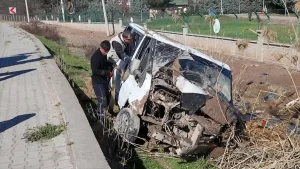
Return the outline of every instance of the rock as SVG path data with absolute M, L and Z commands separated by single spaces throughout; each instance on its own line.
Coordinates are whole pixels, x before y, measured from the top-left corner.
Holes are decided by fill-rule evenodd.
M 272 85 L 268 82 L 264 82 L 263 81 L 259 82 L 259 85 L 262 86 L 268 86 Z
M 261 75 L 260 73 L 260 77 L 267 76 L 268 76 L 270 75 L 266 73 L 262 73 Z
M 243 115 L 243 119 L 244 121 L 248 121 L 253 120 L 257 118 L 257 115 L 249 113 L 245 113 L 247 114 Z
M 296 99 L 292 101 L 287 104 L 286 103 L 286 108 L 291 109 L 289 110 L 299 111 L 300 109 L 300 98 L 299 98 L 297 99 Z
M 250 81 L 247 81 L 246 85 L 250 85 L 254 83 L 253 80 L 248 80 Z
M 276 117 L 272 116 L 271 118 L 266 121 L 264 120 L 262 123 L 262 127 L 268 128 L 269 127 L 274 126 L 279 123 L 283 121 L 281 120 Z
M 278 108 L 278 106 L 283 102 L 273 99 L 269 99 L 271 100 L 266 101 L 266 103 L 269 107 L 270 108 L 276 108 L 274 107 Z
M 268 110 L 268 114 L 270 114 L 271 115 L 279 118 L 280 117 L 279 113 L 278 113 L 280 109 L 277 107 L 270 107 Z
M 242 96 L 247 90 L 249 86 L 249 85 L 253 84 L 253 80 L 247 80 L 249 81 L 244 81 L 240 83 L 239 87 L 239 91 Z
M 247 111 L 251 109 L 251 104 L 248 102 L 246 102 L 245 105 L 245 107 Z
M 223 147 L 217 147 L 213 149 L 210 154 L 210 158 L 215 159 L 223 155 L 225 151 L 225 148 Z
M 299 125 L 300 123 L 299 122 L 299 118 L 291 118 L 290 123 L 294 124 L 295 125 Z
M 276 99 L 275 98 L 275 95 L 273 93 L 269 93 L 263 98 L 265 102 L 272 100 Z
M 267 112 L 269 108 L 266 106 L 261 106 L 254 108 L 253 113 L 256 114 L 261 114 L 266 112 L 266 110 Z

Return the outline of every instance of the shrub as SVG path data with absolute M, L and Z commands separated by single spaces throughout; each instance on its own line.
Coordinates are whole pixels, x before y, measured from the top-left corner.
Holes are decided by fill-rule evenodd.
M 48 39 L 56 42 L 60 41 L 62 38 L 59 34 L 57 29 L 55 27 L 46 25 L 41 23 L 42 22 L 36 21 L 32 21 L 28 24 L 21 24 L 20 27 L 21 28 L 26 31 L 35 35 L 43 36 Z
M 27 129 L 25 133 L 24 134 L 24 140 L 25 138 L 27 142 L 32 142 L 37 141 L 48 140 L 53 138 L 61 134 L 66 128 L 66 124 L 64 123 L 58 124 L 60 125 L 55 125 L 47 123 L 45 125 Z

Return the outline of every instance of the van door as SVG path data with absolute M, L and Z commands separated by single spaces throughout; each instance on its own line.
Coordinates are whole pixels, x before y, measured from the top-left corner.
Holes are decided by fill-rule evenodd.
M 137 69 L 140 73 L 140 76 L 138 77 L 132 74 L 130 74 L 126 81 L 123 83 L 121 89 L 119 93 L 119 98 L 118 103 L 120 108 L 124 107 L 127 101 L 131 107 L 136 113 L 141 114 L 143 111 L 144 105 L 148 97 L 149 91 L 151 86 L 152 76 L 152 57 L 155 49 L 154 48 L 156 41 L 156 40 L 149 37 L 145 37 L 143 41 L 135 58 L 136 59 L 140 61 L 140 63 L 137 67 Z
M 130 46 L 125 48 L 125 52 L 128 56 L 133 57 L 134 57 L 135 52 L 144 37 L 144 35 L 139 31 L 133 27 L 129 25 L 129 26 L 125 28 L 125 30 L 130 31 L 132 35 L 133 42 Z M 114 78 L 113 76 L 114 84 L 112 80 L 110 82 L 111 87 L 115 86 L 114 87 L 114 92 L 112 93 L 116 93 L 114 95 L 115 100 L 118 100 L 119 92 L 120 89 L 122 84 L 122 81 L 124 74 L 119 74 L 116 69 L 114 72 Z M 122 70 L 125 73 L 129 65 L 119 59 L 118 65 Z

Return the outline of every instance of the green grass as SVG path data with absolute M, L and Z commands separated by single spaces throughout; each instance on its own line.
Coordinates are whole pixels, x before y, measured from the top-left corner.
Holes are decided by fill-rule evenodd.
M 133 169 L 145 169 L 143 168 L 150 169 L 164 169 L 158 162 L 149 157 L 148 157 L 143 153 L 138 153 L 138 155 L 129 160 L 127 164 L 128 164 L 128 168 Z
M 47 123 L 45 125 L 27 129 L 27 130 L 24 134 L 24 139 L 29 142 L 40 141 L 51 139 L 61 134 L 66 128 L 66 124 L 64 123 L 57 125 L 55 125 Z
M 179 159 L 164 159 L 165 163 L 166 163 L 171 167 L 169 168 L 176 169 L 214 169 L 214 167 L 213 167 L 209 164 L 207 160 L 203 159 L 200 159 L 196 161 L 192 162 L 187 162 L 183 160 Z
M 197 16 L 190 16 L 190 19 L 184 18 L 183 20 L 184 22 L 181 21 L 176 24 L 172 18 L 173 17 L 167 17 L 160 19 L 154 20 L 148 23 L 148 28 L 152 29 L 178 32 L 182 32 L 182 27 L 185 23 L 189 23 L 189 33 L 195 34 L 210 35 L 215 35 L 212 29 L 207 21 L 203 17 Z M 238 28 L 238 34 L 236 37 L 236 19 L 233 17 L 224 16 L 220 16 L 219 18 L 221 26 L 220 32 L 219 32 L 218 36 L 224 37 L 237 38 L 246 39 L 257 40 L 257 35 L 247 29 L 251 29 L 255 31 L 258 29 L 258 24 L 256 20 L 249 21 L 246 19 L 239 19 Z M 286 25 L 272 24 L 268 25 L 267 23 L 262 21 L 260 27 L 267 26 L 278 34 L 277 42 L 282 43 L 289 43 L 291 44 L 295 42 L 295 34 L 292 25 Z
M 171 158 L 161 157 L 151 157 L 147 155 L 147 154 L 143 152 L 137 151 L 137 155 L 129 161 L 129 168 L 132 169 L 141 169 L 145 168 L 154 169 L 165 169 L 163 166 L 167 166 L 168 167 L 167 169 L 214 169 L 216 168 L 211 165 L 210 165 L 208 161 L 204 159 L 200 159 L 196 161 L 190 162 L 188 162 L 184 160 L 170 157 Z M 162 163 L 164 164 L 159 164 Z
M 67 73 L 74 82 L 81 88 L 84 84 L 82 77 L 90 76 L 91 71 L 90 70 L 89 61 L 85 58 L 71 53 L 67 48 L 60 45 L 56 43 L 41 36 L 37 36 L 45 46 L 46 46 L 57 55 L 62 56 L 63 54 L 65 64 L 69 65 L 69 70 Z M 166 169 L 157 161 L 143 153 L 138 153 L 136 156 L 129 160 L 128 165 L 130 169 L 144 169 L 142 168 L 151 169 Z M 165 161 L 168 168 L 177 169 L 206 169 L 211 168 L 207 161 L 203 159 L 198 160 L 194 162 L 184 162 L 183 160 L 170 158 L 159 158 L 164 161 Z M 41 133 L 49 133 L 49 129 L 53 126 L 48 125 L 40 131 L 36 133 L 32 134 L 28 134 L 27 137 L 31 140 L 39 140 L 43 138 Z M 58 105 L 61 103 L 57 103 L 57 107 Z
M 84 87 L 85 85 L 84 81 L 82 77 L 89 77 L 91 74 L 90 68 L 89 61 L 83 57 L 76 55 L 72 53 L 68 50 L 68 48 L 62 46 L 56 43 L 41 36 L 37 36 L 40 41 L 52 51 L 57 55 L 62 56 L 63 56 L 63 60 L 66 66 L 66 72 L 71 79 L 80 87 Z

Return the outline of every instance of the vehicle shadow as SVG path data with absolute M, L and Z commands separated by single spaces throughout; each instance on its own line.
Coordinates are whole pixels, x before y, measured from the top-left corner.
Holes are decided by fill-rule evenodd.
M 0 122 L 0 133 L 1 133 L 19 124 L 20 123 L 21 123 L 26 120 L 27 120 L 36 115 L 35 113 L 30 113 L 32 114 L 25 114 L 19 115 L 9 120 L 4 121 Z

